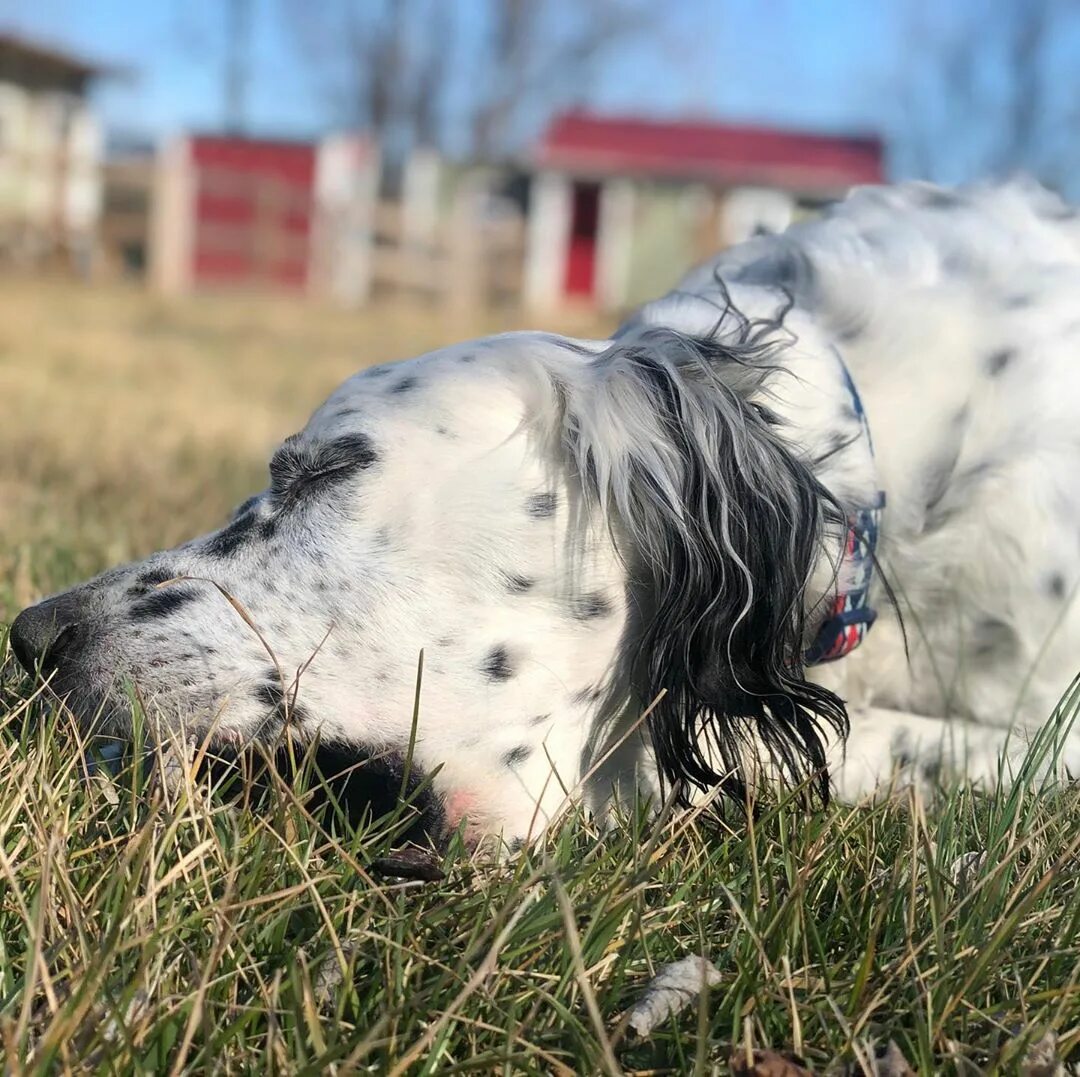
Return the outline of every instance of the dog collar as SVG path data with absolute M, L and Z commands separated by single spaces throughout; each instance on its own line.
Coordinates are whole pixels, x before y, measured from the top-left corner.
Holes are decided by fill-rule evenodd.
M 817 665 L 845 657 L 861 643 L 876 619 L 878 613 L 869 603 L 869 593 L 872 580 L 881 515 L 885 505 L 885 493 L 879 490 L 870 504 L 855 509 L 849 514 L 845 546 L 839 574 L 850 582 L 846 591 L 840 592 L 830 604 L 813 642 L 804 655 L 804 665 Z M 850 372 L 838 355 L 843 378 L 855 413 L 861 424 L 871 461 L 873 457 L 873 446 L 865 411 Z

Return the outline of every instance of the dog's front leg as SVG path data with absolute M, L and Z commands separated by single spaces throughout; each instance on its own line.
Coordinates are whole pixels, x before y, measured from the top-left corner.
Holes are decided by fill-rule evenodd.
M 1080 774 L 1080 730 L 1044 730 L 1036 735 L 1021 728 L 990 727 L 956 718 L 935 718 L 872 706 L 851 711 L 851 733 L 844 744 L 833 744 L 829 750 L 832 787 L 839 798 L 850 803 L 894 783 L 898 786 L 917 784 L 926 788 L 952 780 L 965 780 L 986 790 L 1008 787 L 1024 773 L 1040 779 L 1056 774 L 1063 778 Z

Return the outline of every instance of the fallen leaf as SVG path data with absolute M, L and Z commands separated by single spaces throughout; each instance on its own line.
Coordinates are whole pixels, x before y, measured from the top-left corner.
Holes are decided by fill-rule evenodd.
M 1067 1071 L 1058 1055 L 1056 1034 L 1051 1030 L 1047 1030 L 1038 1041 L 1029 1046 L 1020 1065 L 1020 1077 L 1064 1077 Z
M 737 1048 L 729 1057 L 728 1064 L 733 1077 L 813 1077 L 812 1072 L 801 1057 L 790 1052 L 777 1052 L 770 1050 L 753 1050 L 748 1058 L 746 1050 Z
M 965 890 L 971 885 L 987 863 L 987 851 L 969 851 L 954 860 L 949 869 L 950 876 L 955 886 L 960 890 Z
M 707 985 L 714 985 L 720 981 L 720 974 L 711 962 L 700 956 L 691 956 L 664 966 L 650 982 L 639 999 L 628 1012 L 628 1024 L 641 1037 L 648 1036 L 656 1026 L 679 1012 L 693 1002 Z
M 344 981 L 344 972 L 341 962 L 343 958 L 347 964 L 358 948 L 357 943 L 345 942 L 341 944 L 340 955 L 337 951 L 330 953 L 317 969 L 312 984 L 315 1001 L 321 1013 L 331 1013 L 335 1006 L 337 993 Z

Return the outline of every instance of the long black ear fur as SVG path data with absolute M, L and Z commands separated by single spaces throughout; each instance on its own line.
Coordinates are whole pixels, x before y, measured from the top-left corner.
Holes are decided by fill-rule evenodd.
M 674 785 L 685 804 L 691 786 L 706 790 L 717 785 L 739 802 L 747 802 L 747 759 L 765 752 L 781 779 L 797 783 L 808 779 L 823 801 L 829 797 L 823 725 L 845 736 L 848 718 L 841 698 L 804 678 L 806 588 L 828 533 L 837 534 L 843 514 L 835 501 L 777 434 L 777 418 L 729 385 L 768 378 L 768 347 L 757 337 L 719 344 L 656 328 L 637 331 L 618 341 L 595 361 L 602 383 L 618 402 L 606 415 L 608 424 L 626 423 L 622 436 L 596 428 L 602 417 L 592 414 L 592 432 L 577 427 L 579 462 L 613 510 L 630 545 L 628 558 L 641 622 L 630 664 L 635 694 L 644 706 L 664 693 L 648 718 L 661 778 Z M 599 443 L 611 437 L 621 456 L 616 463 L 600 461 Z M 643 444 L 650 432 L 664 444 Z

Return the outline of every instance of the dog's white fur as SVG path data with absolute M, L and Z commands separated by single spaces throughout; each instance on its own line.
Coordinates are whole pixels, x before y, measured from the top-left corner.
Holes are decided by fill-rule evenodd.
M 491 337 L 357 375 L 336 391 L 279 458 L 272 488 L 247 505 L 230 529 L 101 577 L 52 603 L 79 627 L 66 637 L 58 675 L 77 711 L 125 716 L 114 702 L 118 677 L 136 680 L 155 711 L 193 734 L 240 742 L 281 733 L 283 709 L 293 730 L 366 749 L 400 751 L 410 738 L 419 651 L 425 654 L 415 759 L 433 778 L 451 816 L 517 839 L 534 832 L 577 793 L 602 804 L 611 785 L 658 790 L 649 737 L 633 729 L 655 685 L 633 671 L 643 626 L 678 611 L 680 625 L 651 624 L 652 640 L 682 633 L 665 686 L 718 677 L 747 705 L 738 656 L 723 653 L 766 605 L 789 598 L 746 574 L 761 548 L 735 534 L 751 510 L 732 501 L 759 489 L 775 560 L 798 559 L 803 537 L 815 553 L 797 587 L 796 627 L 807 643 L 836 582 L 842 527 L 826 511 L 804 537 L 792 533 L 802 480 L 783 471 L 789 458 L 846 511 L 887 493 L 873 598 L 880 620 L 850 657 L 806 672 L 848 702 L 850 737 L 826 733 L 834 788 L 855 798 L 900 769 L 920 779 L 950 768 L 991 783 L 1043 725 L 1080 664 L 1080 363 L 1080 219 L 1054 196 L 1027 184 L 956 191 L 913 185 L 859 190 L 820 218 L 728 251 L 632 318 L 610 342 L 573 341 L 534 332 Z M 689 731 L 674 755 L 732 765 L 710 728 L 683 713 Z M 714 671 L 693 666 L 699 621 L 723 617 Z M 842 367 L 856 382 L 873 435 L 872 453 L 851 410 Z M 708 719 L 760 741 L 769 724 L 712 712 Z M 745 608 L 719 610 L 711 596 L 687 592 L 718 579 Z M 245 623 L 208 579 L 243 603 L 277 662 Z M 1067 737 L 1064 763 L 1080 770 L 1080 739 Z M 686 573 L 686 586 L 661 602 L 671 572 Z M 178 587 L 184 599 L 162 606 L 158 596 Z M 907 635 L 885 591 L 891 581 Z M 674 710 L 662 726 L 678 741 Z M 156 592 L 165 577 L 190 577 Z

